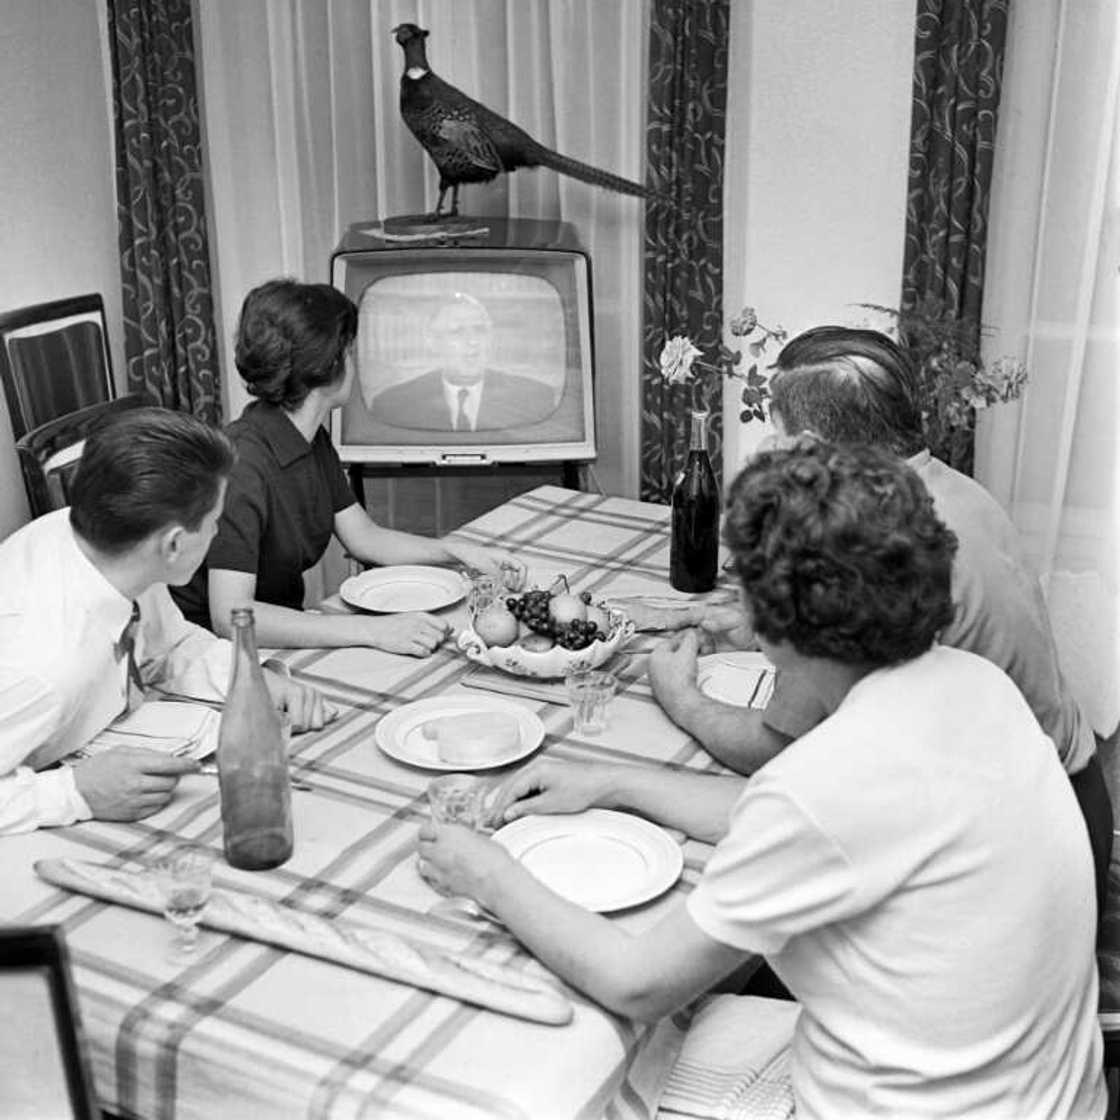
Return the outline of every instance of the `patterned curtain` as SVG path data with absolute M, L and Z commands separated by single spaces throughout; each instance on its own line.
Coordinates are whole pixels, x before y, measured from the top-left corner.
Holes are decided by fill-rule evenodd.
M 967 345 L 978 349 L 994 150 L 1010 0 L 917 0 L 907 215 L 901 306 L 903 312 L 919 307 L 960 320 L 968 333 Z M 951 452 L 956 466 L 971 469 L 972 439 L 968 429 Z
M 690 381 L 687 385 L 668 387 L 659 373 L 658 357 L 667 336 L 687 335 L 708 360 L 718 353 L 722 338 L 722 206 L 730 0 L 652 0 L 650 19 L 649 90 L 647 148 L 648 180 L 665 190 L 669 202 L 646 205 L 642 356 L 642 432 L 640 494 L 644 500 L 666 502 L 687 449 L 689 408 L 707 408 L 711 414 L 709 452 L 718 475 L 722 455 L 722 383 L 718 375 Z
M 190 0 L 107 0 L 112 63 L 118 209 L 127 377 L 129 391 L 142 391 L 167 407 L 190 412 L 213 423 L 220 419 L 220 397 L 201 163 L 201 142 Z

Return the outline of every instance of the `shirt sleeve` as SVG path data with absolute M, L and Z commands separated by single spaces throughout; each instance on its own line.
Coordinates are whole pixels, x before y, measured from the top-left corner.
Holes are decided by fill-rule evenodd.
M 265 475 L 252 460 L 252 447 L 239 445 L 241 455 L 229 479 L 224 506 L 215 537 L 211 543 L 206 562 L 210 569 L 222 569 L 256 574 L 259 570 L 260 547 L 268 520 L 268 488 Z
M 857 896 L 857 886 L 849 861 L 831 840 L 821 832 L 792 798 L 779 788 L 755 788 L 752 781 L 735 807 L 728 836 L 718 845 L 697 886 L 686 903 L 693 920 L 709 937 L 745 951 L 769 955 L 780 952 L 791 938 L 830 923 L 864 908 Z
M 223 699 L 227 690 L 231 661 L 231 647 L 229 642 L 186 620 L 172 599 L 166 585 L 157 584 L 143 593 L 139 600 L 141 612 L 141 626 L 136 649 L 137 665 L 144 684 L 157 686 L 167 691 L 201 699 Z
M 805 677 L 794 673 L 778 671 L 771 697 L 762 715 L 764 725 L 794 740 L 799 738 L 825 719 L 830 714 Z
M 0 836 L 32 831 L 41 827 L 62 826 L 89 819 L 93 815 L 88 805 L 77 789 L 73 771 L 68 765 L 37 773 L 26 767 L 17 768 L 14 772 L 0 777 Z
M 0 667 L 0 762 L 0 836 L 30 831 L 40 827 L 64 825 L 91 818 L 91 810 L 77 790 L 72 772 L 67 766 L 38 773 L 20 764 L 38 748 L 46 744 L 61 724 L 63 713 L 57 695 L 43 682 L 9 667 Z

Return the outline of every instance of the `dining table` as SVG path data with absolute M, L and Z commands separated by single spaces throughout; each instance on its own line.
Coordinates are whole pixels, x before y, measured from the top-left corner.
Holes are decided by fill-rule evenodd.
M 65 932 L 96 1088 L 105 1109 L 120 1116 L 156 1120 L 390 1117 L 650 1120 L 656 1113 L 659 1088 L 683 1040 L 679 1016 L 651 1024 L 624 1019 L 552 977 L 572 1008 L 570 1021 L 558 1025 L 531 1021 L 271 944 L 203 926 L 196 954 L 185 963 L 169 957 L 170 926 L 161 916 L 63 889 L 35 873 L 38 860 L 80 860 L 120 869 L 142 868 L 183 842 L 203 846 L 216 854 L 215 885 L 266 898 L 320 919 L 385 930 L 410 942 L 551 979 L 496 919 L 448 906 L 416 870 L 417 831 L 428 815 L 426 789 L 435 771 L 378 745 L 377 724 L 413 701 L 498 694 L 479 688 L 479 667 L 450 638 L 431 656 L 420 660 L 369 648 L 284 650 L 278 653 L 296 678 L 320 690 L 339 714 L 327 727 L 292 737 L 294 851 L 289 861 L 269 871 L 237 871 L 224 864 L 218 780 L 202 773 L 185 776 L 167 808 L 139 822 L 94 821 L 3 838 L 0 920 L 15 924 L 59 924 Z M 560 576 L 595 599 L 692 602 L 668 586 L 669 507 L 549 485 L 515 496 L 454 532 L 461 540 L 508 549 L 526 563 L 529 584 L 546 588 Z M 644 674 L 648 651 L 661 635 L 638 633 L 611 658 L 619 683 L 603 731 L 578 736 L 561 693 L 505 696 L 540 719 L 544 739 L 532 753 L 484 775 L 498 781 L 539 756 L 578 764 L 613 762 L 719 772 L 722 768 L 660 710 Z M 634 933 L 654 924 L 691 891 L 712 848 L 671 832 L 684 857 L 681 877 L 655 898 L 607 914 L 609 920 Z M 457 632 L 468 622 L 461 600 L 439 611 Z M 533 682 L 509 675 L 511 687 Z

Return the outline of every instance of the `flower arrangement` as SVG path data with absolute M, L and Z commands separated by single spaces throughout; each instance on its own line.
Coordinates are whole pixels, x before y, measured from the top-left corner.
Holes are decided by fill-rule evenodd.
M 713 361 L 696 361 L 704 355 L 687 336 L 679 335 L 667 339 L 659 357 L 661 375 L 669 385 L 685 384 L 694 378 L 693 371 L 742 381 L 740 421 L 745 423 L 753 419 L 765 421 L 767 417 L 765 406 L 769 397 L 768 376 L 759 370 L 759 359 L 765 354 L 771 342 L 781 345 L 787 339 L 787 332 L 780 327 L 770 328 L 760 323 L 754 308 L 747 306 L 730 321 L 729 330 L 732 336 L 746 340 L 747 349 L 753 360 L 745 372 L 738 369 L 743 357 L 741 350 L 731 350 L 722 340 Z
M 1023 361 L 1004 355 L 985 365 L 979 352 L 983 331 L 973 319 L 959 317 L 934 296 L 925 296 L 915 307 L 903 311 L 872 304 L 859 305 L 890 317 L 898 341 L 912 361 L 918 375 L 927 442 L 932 452 L 953 466 L 971 470 L 975 411 L 1019 398 L 1029 377 Z

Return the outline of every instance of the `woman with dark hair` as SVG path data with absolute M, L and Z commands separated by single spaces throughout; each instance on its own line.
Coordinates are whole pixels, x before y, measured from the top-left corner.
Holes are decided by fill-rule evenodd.
M 323 422 L 349 397 L 355 375 L 351 354 L 357 330 L 357 310 L 346 296 L 330 286 L 278 278 L 250 291 L 242 306 L 234 358 L 248 392 L 257 398 L 227 430 L 238 452 L 220 525 L 204 566 L 177 596 L 185 615 L 221 634 L 228 633 L 231 608 L 248 604 L 254 607 L 258 640 L 264 646 L 372 646 L 396 653 L 427 657 L 448 634 L 447 621 L 422 611 L 380 616 L 304 612 L 304 572 L 318 563 L 334 534 L 352 557 L 371 564 L 457 564 L 501 576 L 514 589 L 524 580 L 524 566 L 507 553 L 453 540 L 435 540 L 379 527 L 356 501 Z
M 1102 1118 L 1106 1107 L 1097 1003 L 1092 863 L 1077 805 L 1051 744 L 1011 680 L 986 658 L 934 643 L 954 614 L 949 590 L 956 538 L 937 518 L 921 480 L 893 455 L 808 441 L 793 448 L 761 453 L 731 486 L 725 532 L 760 647 L 780 669 L 806 675 L 833 713 L 748 779 L 642 766 L 532 763 L 498 789 L 493 814 L 497 821 L 598 807 L 633 810 L 717 845 L 693 892 L 659 922 L 636 935 L 554 894 L 497 843 L 459 826 L 426 823 L 420 831 L 420 871 L 441 890 L 476 899 L 557 974 L 609 1008 L 639 1020 L 667 1016 L 726 976 L 751 955 L 763 955 L 802 1006 L 793 1033 L 790 1068 L 797 1118 L 866 1116 Z

